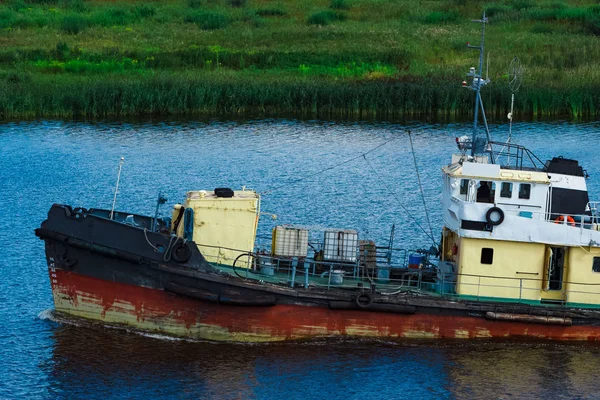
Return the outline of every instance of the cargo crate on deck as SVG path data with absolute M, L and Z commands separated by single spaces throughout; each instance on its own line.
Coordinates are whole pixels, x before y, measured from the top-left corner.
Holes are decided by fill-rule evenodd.
M 327 261 L 333 261 L 354 263 L 357 259 L 358 241 L 358 233 L 354 230 L 326 230 L 324 233 L 323 259 Z
M 273 229 L 272 236 L 272 250 L 273 256 L 284 257 L 296 257 L 303 258 L 307 256 L 308 246 L 308 230 L 303 228 L 299 228 L 292 226 L 285 225 L 283 226 L 278 226 Z

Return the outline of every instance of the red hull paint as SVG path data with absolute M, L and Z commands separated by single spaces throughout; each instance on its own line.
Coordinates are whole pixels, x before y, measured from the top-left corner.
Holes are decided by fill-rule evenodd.
M 278 305 L 270 307 L 242 307 L 203 302 L 154 289 L 105 281 L 65 271 L 50 269 L 51 281 L 57 310 L 89 318 L 132 325 L 142 329 L 208 339 L 249 341 L 288 340 L 324 336 L 351 336 L 400 338 L 413 337 L 432 338 L 529 337 L 559 340 L 600 340 L 600 327 L 588 326 L 560 326 L 494 321 L 478 317 L 443 316 L 420 313 L 409 315 L 348 310 L 332 310 L 321 307 L 310 307 L 294 305 Z

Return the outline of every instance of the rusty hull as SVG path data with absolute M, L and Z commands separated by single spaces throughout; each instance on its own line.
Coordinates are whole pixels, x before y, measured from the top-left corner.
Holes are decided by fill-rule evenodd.
M 49 268 L 55 306 L 58 312 L 112 324 L 125 325 L 141 330 L 183 337 L 221 341 L 254 342 L 267 342 L 337 336 L 385 338 L 456 338 L 460 339 L 477 338 L 533 338 L 559 340 L 581 340 L 594 341 L 600 339 L 600 327 L 591 325 L 547 325 L 518 321 L 490 320 L 477 316 L 444 315 L 442 311 L 434 313 L 419 312 L 407 315 L 356 310 L 334 310 L 320 306 L 281 304 L 269 307 L 235 306 L 201 301 L 155 289 L 109 281 L 86 276 L 71 271 Z

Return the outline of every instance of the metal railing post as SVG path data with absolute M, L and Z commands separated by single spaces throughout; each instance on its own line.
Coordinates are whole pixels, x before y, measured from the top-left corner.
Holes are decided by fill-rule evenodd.
M 296 271 L 298 260 L 295 256 L 293 259 L 292 257 L 292 274 L 291 276 L 290 287 L 294 287 Z
M 478 284 L 477 299 L 479 302 L 480 292 L 480 288 L 481 276 L 478 276 Z
M 305 262 L 304 266 L 305 272 L 304 288 L 307 289 L 308 289 L 309 285 L 309 264 Z
M 440 289 L 440 293 L 443 297 L 444 295 L 444 287 L 445 273 L 442 272 L 442 280 Z
M 523 279 L 522 278 L 518 279 L 520 280 L 520 285 L 519 302 L 520 302 L 522 298 L 523 281 Z
M 366 247 L 364 250 L 364 263 L 362 267 L 362 277 L 361 282 L 362 280 L 364 283 L 365 278 L 364 280 L 365 275 L 365 271 L 367 267 L 367 260 L 368 250 Z M 359 269 L 359 273 L 360 275 L 360 271 Z

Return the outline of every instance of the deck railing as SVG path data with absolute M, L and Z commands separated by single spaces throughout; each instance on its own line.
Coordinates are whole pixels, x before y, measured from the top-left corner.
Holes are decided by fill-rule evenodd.
M 600 283 L 591 283 L 568 281 L 561 281 L 561 290 L 543 290 L 548 285 L 548 281 L 538 277 L 508 277 L 489 275 L 459 274 L 449 271 L 443 271 L 425 258 L 420 268 L 408 268 L 406 264 L 402 265 L 381 264 L 374 266 L 367 266 L 359 262 L 351 263 L 317 260 L 310 258 L 284 258 L 263 254 L 239 252 L 242 256 L 232 265 L 235 260 L 216 259 L 208 261 L 218 265 L 223 270 L 242 278 L 292 287 L 357 290 L 371 289 L 381 294 L 392 296 L 398 294 L 409 292 L 433 294 L 448 299 L 467 298 L 473 301 L 489 300 L 495 298 L 517 303 L 538 302 L 546 297 L 548 302 L 559 305 L 571 302 L 593 304 L 600 304 Z M 403 249 L 392 249 L 396 252 L 401 251 L 408 256 L 410 251 Z M 461 293 L 457 295 L 457 288 Z
M 565 214 L 534 210 L 525 208 L 521 205 L 519 209 L 514 209 L 506 208 L 506 205 L 500 204 L 499 206 L 506 215 L 511 215 L 531 219 L 540 220 L 562 224 L 566 226 L 577 227 L 581 229 L 594 230 L 600 231 L 600 202 L 589 202 L 586 208 L 590 210 L 590 214 Z M 484 203 L 473 201 L 468 201 L 452 196 L 451 200 L 458 203 L 462 202 L 482 204 L 491 207 L 493 203 Z

